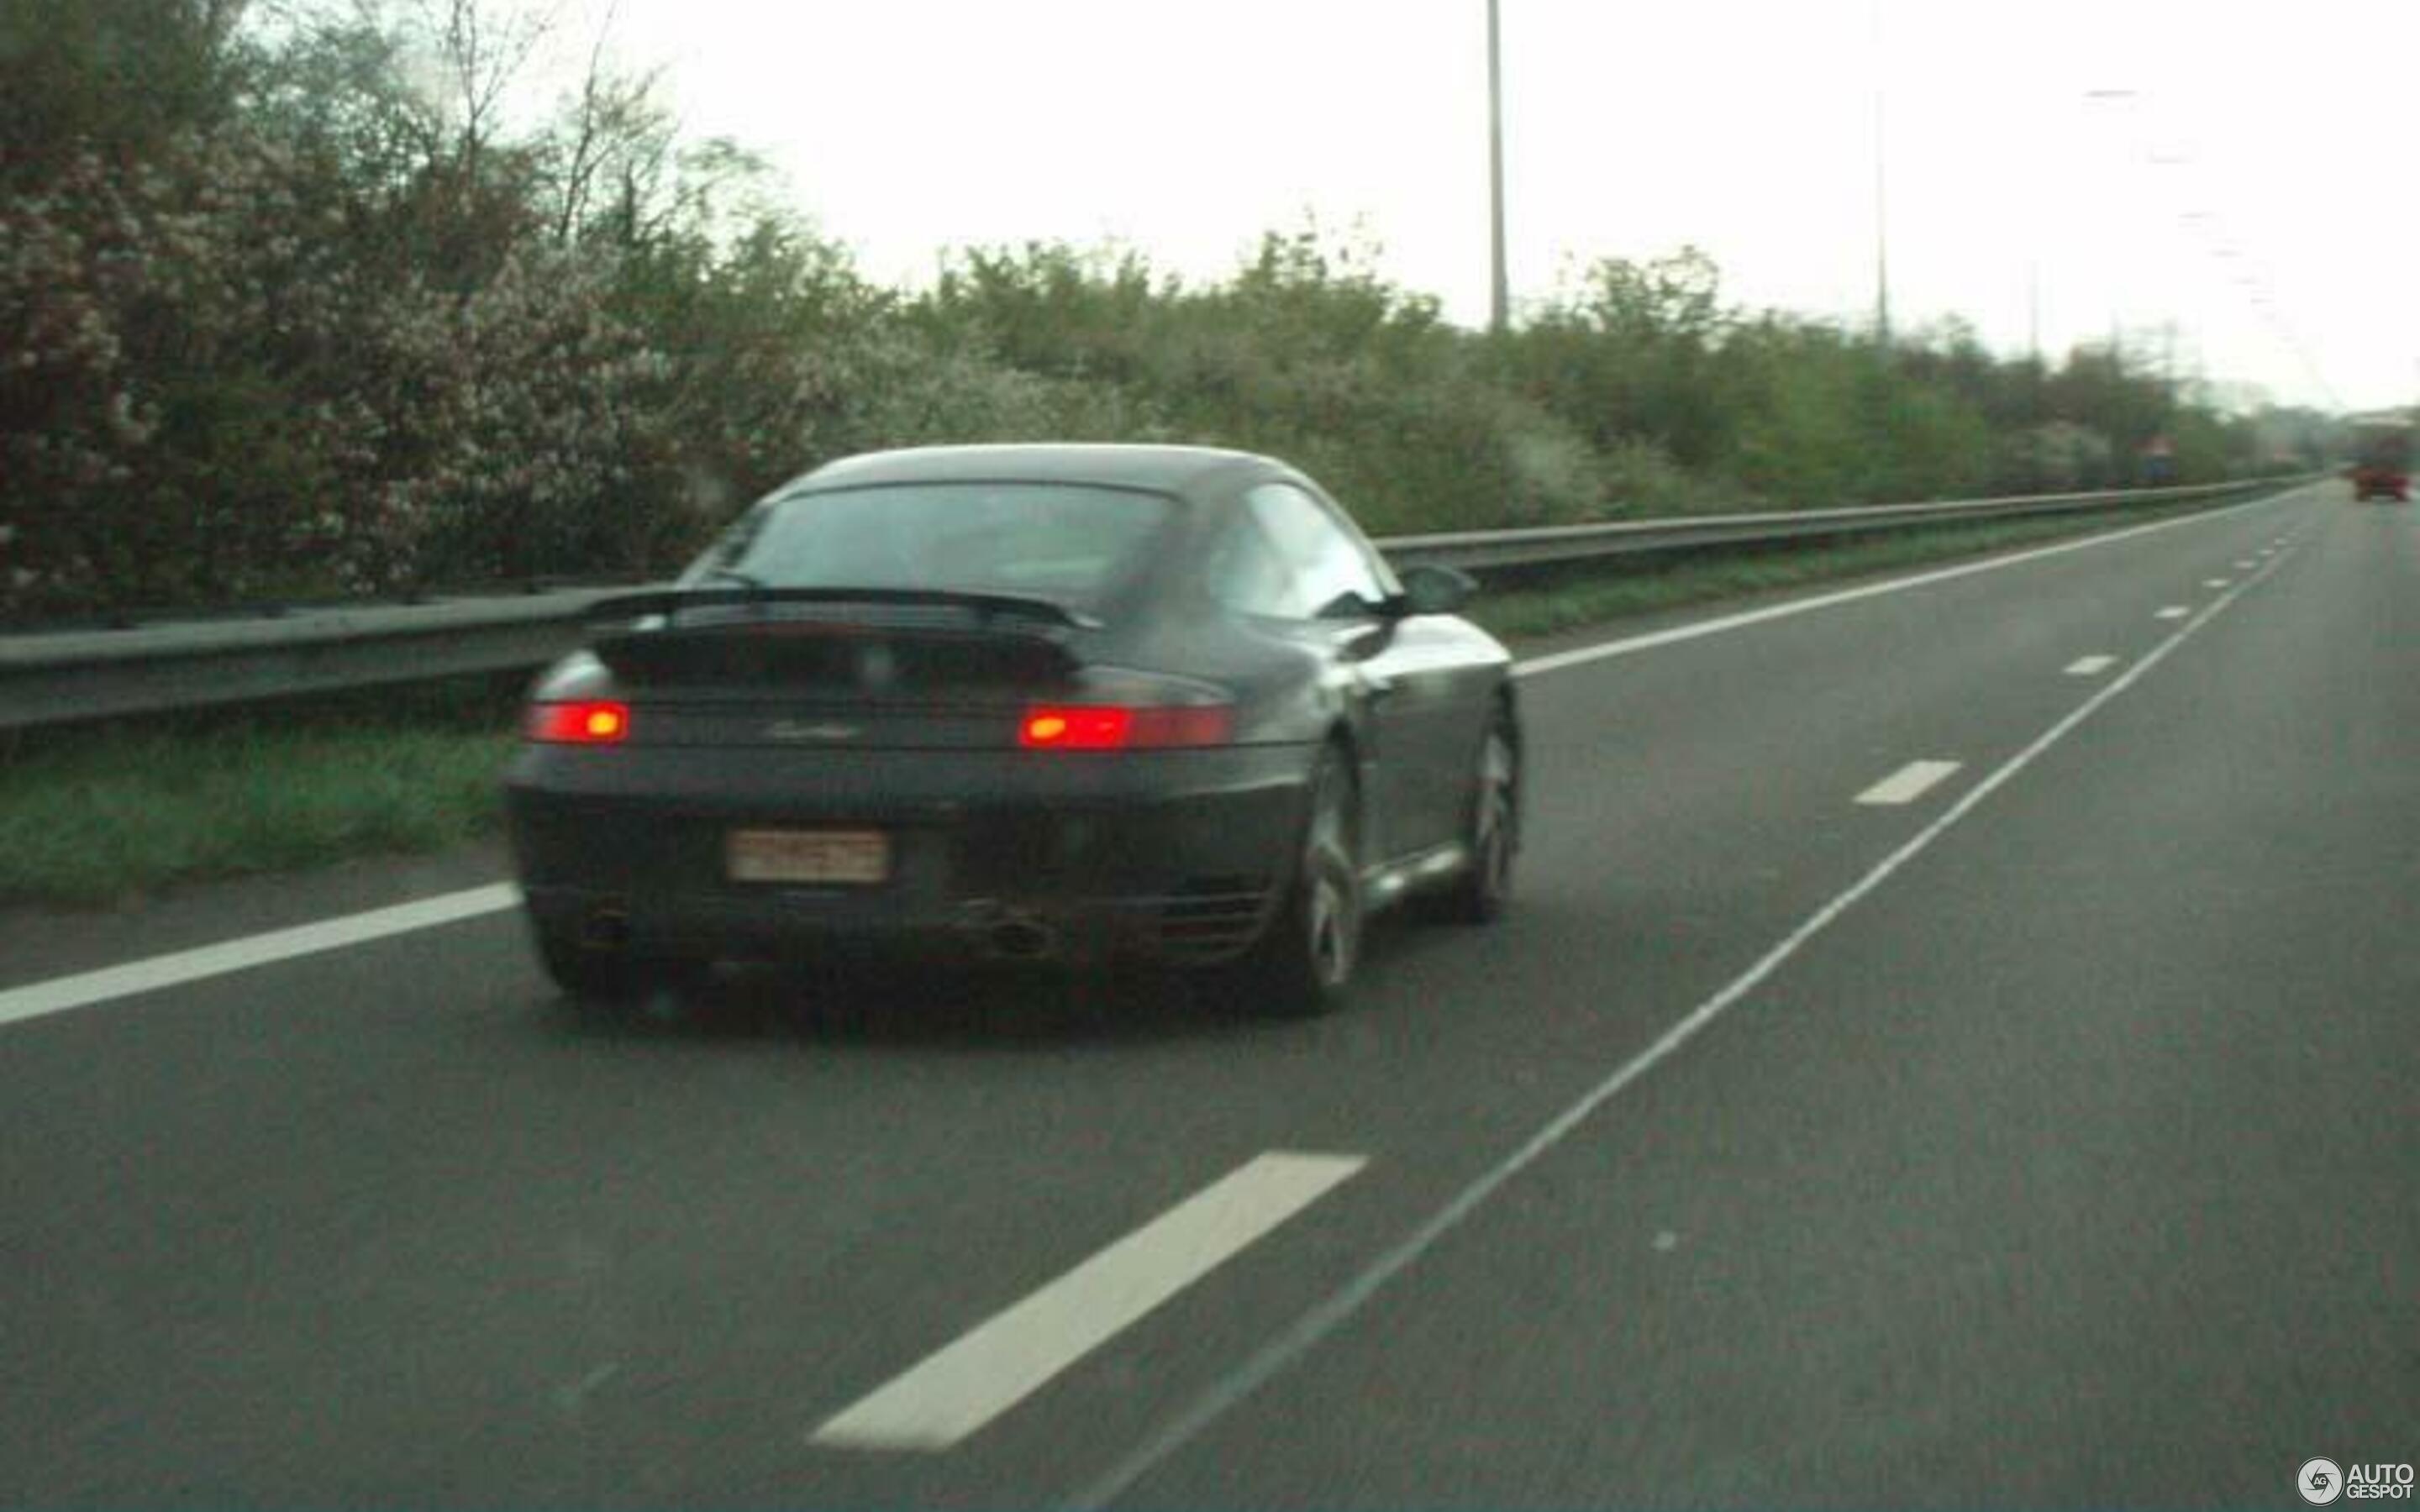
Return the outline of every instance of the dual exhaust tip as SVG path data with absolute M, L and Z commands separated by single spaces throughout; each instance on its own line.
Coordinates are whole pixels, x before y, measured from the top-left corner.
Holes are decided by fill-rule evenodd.
M 1016 961 L 1043 961 L 1059 955 L 1063 942 L 1057 927 L 1030 910 L 987 902 L 971 908 L 969 928 L 984 953 L 995 959 Z
M 1055 930 L 1036 919 L 1022 917 L 1004 920 L 992 925 L 986 939 L 988 949 L 1002 958 L 1019 960 L 1044 960 L 1058 953 L 1059 940 Z

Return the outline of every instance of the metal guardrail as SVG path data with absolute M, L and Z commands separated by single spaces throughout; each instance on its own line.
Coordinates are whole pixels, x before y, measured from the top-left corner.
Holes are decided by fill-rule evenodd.
M 534 669 L 582 643 L 584 610 L 601 598 L 656 585 L 623 585 L 408 605 L 300 609 L 273 618 L 0 636 L 0 730 L 113 716 L 155 713 L 460 674 Z M 1760 545 L 1941 524 L 2251 497 L 2307 480 L 2272 479 L 2247 483 L 1827 510 L 1773 512 L 1381 538 L 1375 543 L 1396 564 L 1433 563 L 1499 573 L 1709 547 Z
M 156 713 L 455 675 L 537 668 L 581 644 L 583 612 L 594 601 L 628 590 L 616 587 L 404 605 L 374 605 L 289 611 L 273 618 L 39 633 L 0 638 L 0 731 L 114 716 Z
M 1498 531 L 1388 537 L 1376 543 L 1395 563 L 1432 563 L 1471 569 L 1544 566 L 1610 556 L 1674 551 L 1726 545 L 1758 545 L 1962 521 L 2144 507 L 2153 504 L 2250 496 L 2301 481 L 2270 479 L 2213 485 L 1820 510 L 1768 512 Z

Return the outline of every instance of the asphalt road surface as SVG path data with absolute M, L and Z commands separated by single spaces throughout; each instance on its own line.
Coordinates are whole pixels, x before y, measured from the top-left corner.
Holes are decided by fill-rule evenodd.
M 1530 824 L 1515 911 L 1490 931 L 1391 923 L 1375 932 L 1356 1006 L 1315 1024 L 1262 1023 L 1159 982 L 735 979 L 670 1022 L 598 1027 L 555 1002 L 484 852 L 194 892 L 119 916 L 0 919 L 0 1504 L 56 1506 L 906 1506 L 2293 1505 L 2296 1467 L 2420 1460 L 2420 516 L 2326 486 L 1974 569 L 1673 618 L 1527 652 Z M 345 935 L 273 933 L 428 897 L 456 898 L 450 921 L 374 914 Z

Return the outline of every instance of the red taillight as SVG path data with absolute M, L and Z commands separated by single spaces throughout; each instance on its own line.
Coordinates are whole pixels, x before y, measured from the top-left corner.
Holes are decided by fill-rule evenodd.
M 1019 727 L 1018 745 L 1029 749 L 1105 750 L 1187 748 L 1224 745 L 1233 739 L 1233 709 L 1226 704 L 1131 706 L 1110 705 L 1038 705 L 1028 708 Z
M 1019 744 L 1028 748 L 1078 749 L 1118 749 L 1128 746 L 1134 711 L 1119 707 L 1083 706 L 1041 706 L 1028 709 L 1020 727 Z
M 530 705 L 525 725 L 525 736 L 535 742 L 598 745 L 619 743 L 627 737 L 631 720 L 627 703 L 612 701 L 582 701 L 564 702 L 542 702 Z

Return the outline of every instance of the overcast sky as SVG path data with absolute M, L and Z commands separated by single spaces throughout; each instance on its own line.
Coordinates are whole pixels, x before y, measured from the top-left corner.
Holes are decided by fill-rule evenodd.
M 1511 269 L 1515 301 L 1546 296 L 1574 258 L 1652 257 L 1693 242 L 1715 256 L 1735 301 L 1869 321 L 1875 290 L 1877 90 L 1894 325 L 1961 315 L 2007 355 L 2026 349 L 2036 310 L 2046 352 L 2122 328 L 2148 361 L 2172 349 L 2179 373 L 2262 385 L 2280 400 L 2366 408 L 2420 398 L 2414 179 L 2420 177 L 2420 4 L 2406 0 L 2304 0 L 2294 7 L 2157 0 L 1502 0 Z M 1477 325 L 1487 304 L 1484 0 L 619 0 L 613 36 L 624 61 L 665 64 L 671 94 L 692 132 L 733 135 L 774 160 L 807 212 L 886 282 L 927 279 L 942 247 L 1042 239 L 1127 243 L 1184 275 L 1222 277 L 1267 228 L 1360 226 L 1385 247 L 1387 271 Z M 577 0 L 566 20 L 600 14 L 605 0 Z

